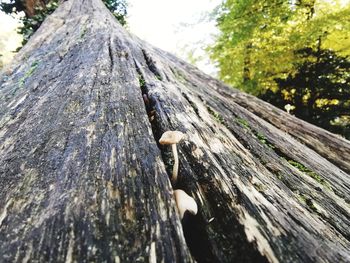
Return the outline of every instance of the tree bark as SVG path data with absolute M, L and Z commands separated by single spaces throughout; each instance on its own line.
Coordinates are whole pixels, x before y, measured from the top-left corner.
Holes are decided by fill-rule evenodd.
M 0 245 L 0 262 L 190 262 L 194 260 L 201 262 L 350 262 L 350 239 L 350 145 L 348 141 L 300 120 L 258 99 L 226 86 L 172 55 L 148 44 L 125 31 L 99 0 L 70 0 L 63 3 L 46 21 L 0 77 Z M 178 145 L 180 163 L 178 181 L 174 188 L 183 189 L 196 200 L 199 210 L 197 215 L 181 223 L 177 212 L 170 180 L 173 162 L 171 148 L 157 144 L 160 137 L 166 130 L 179 130 L 186 134 L 186 139 Z

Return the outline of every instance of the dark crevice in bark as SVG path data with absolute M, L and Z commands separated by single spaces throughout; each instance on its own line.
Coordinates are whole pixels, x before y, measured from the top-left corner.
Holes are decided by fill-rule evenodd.
M 202 263 L 219 262 L 221 258 L 214 254 L 213 251 L 218 251 L 218 248 L 210 240 L 211 238 L 207 228 L 208 226 L 208 220 L 206 219 L 205 214 L 201 207 L 199 205 L 197 215 L 194 216 L 188 213 L 185 213 L 184 217 L 181 221 L 186 242 L 192 257 L 196 260 L 196 262 Z M 187 172 L 183 164 L 180 159 L 178 182 L 174 185 L 174 189 L 182 189 L 192 197 L 196 187 L 193 182 L 193 177 L 191 180 L 189 176 L 183 174 Z M 196 171 L 204 170 L 203 168 L 191 154 L 191 146 L 187 146 L 183 143 L 179 148 L 183 149 L 182 153 L 186 155 L 186 162 Z M 169 176 L 172 172 L 173 162 L 173 157 L 170 148 L 159 145 L 162 153 L 162 157 L 167 169 Z M 197 199 L 197 204 L 200 204 Z M 179 155 L 180 158 L 182 154 Z
M 108 49 L 109 56 L 111 61 L 111 65 L 110 69 L 111 73 L 113 72 L 114 64 L 113 52 L 112 49 L 113 49 L 112 44 L 113 42 L 112 35 L 109 40 Z
M 207 218 L 208 212 L 208 208 L 212 202 L 208 202 L 205 206 L 201 207 L 200 203 L 197 198 L 198 212 L 196 216 L 185 216 L 182 221 L 184 235 L 192 256 L 197 262 L 202 263 L 218 262 L 222 261 L 222 255 L 217 255 L 218 249 L 216 246 L 215 242 L 212 242 L 214 235 L 220 235 L 221 232 L 213 232 L 211 228 L 207 226 L 210 223 Z M 198 192 L 198 187 L 197 183 L 204 187 L 210 187 L 209 184 L 211 183 L 210 179 L 201 177 L 195 178 L 193 174 L 189 174 L 188 171 L 195 171 L 199 175 L 204 175 L 207 171 L 205 167 L 201 164 L 198 161 L 191 153 L 196 146 L 190 141 L 185 144 L 182 144 L 179 148 L 179 157 L 184 156 L 185 162 L 180 161 L 178 182 L 176 186 L 177 189 L 181 189 L 193 196 L 195 192 Z M 203 159 L 205 159 L 204 155 Z
M 195 217 L 187 212 L 186 212 L 183 219 L 181 221 L 184 235 L 186 243 L 193 258 L 199 263 L 208 262 L 218 262 L 218 258 L 212 253 L 212 245 L 209 240 L 210 238 L 206 230 L 208 222 L 205 218 L 203 214 L 199 211 Z M 143 75 L 138 65 L 135 63 L 136 68 L 138 75 L 140 88 L 147 113 L 151 124 L 153 135 L 161 152 L 162 158 L 166 168 L 169 179 L 171 178 L 173 163 L 174 163 L 171 148 L 159 144 L 159 140 L 161 136 L 166 130 L 162 124 L 161 111 L 159 103 L 156 98 L 149 95 L 149 87 L 145 80 Z M 177 184 L 173 185 L 174 189 L 181 189 L 188 193 L 192 192 L 188 189 L 188 184 L 183 182 L 180 177 Z M 193 102 L 184 94 L 183 94 L 190 104 L 195 106 Z M 198 116 L 198 110 L 194 109 Z M 181 172 L 181 161 L 180 166 L 179 172 Z
M 158 80 L 163 80 L 162 76 L 159 70 L 156 66 L 156 63 L 150 56 L 147 52 L 146 50 L 142 49 L 142 52 L 147 65 L 150 71 L 155 75 Z
M 141 90 L 142 97 L 148 117 L 151 124 L 154 137 L 156 140 L 158 145 L 158 141 L 160 138 L 157 131 L 159 129 L 154 126 L 154 125 L 156 121 L 156 113 L 155 106 L 156 102 L 154 98 L 149 95 L 149 88 L 143 75 L 138 65 L 135 62 L 135 66 L 138 76 L 139 85 Z
M 139 85 L 141 90 L 142 97 L 151 127 L 153 135 L 159 149 L 160 149 L 163 161 L 168 175 L 170 175 L 171 175 L 171 168 L 173 163 L 171 151 L 164 150 L 165 147 L 159 144 L 159 140 L 161 136 L 165 130 L 161 124 L 162 120 L 160 116 L 161 112 L 157 99 L 149 94 L 149 85 L 147 84 L 143 74 L 140 67 L 135 61 L 135 66 L 138 76 Z M 169 176 L 170 180 L 171 176 Z
M 188 193 L 193 193 L 197 187 L 194 185 L 193 180 L 197 180 L 201 187 L 212 194 L 206 196 L 207 199 L 206 208 L 199 207 L 199 213 L 195 216 L 185 216 L 182 222 L 184 235 L 188 246 L 192 256 L 197 262 L 229 262 L 233 259 L 235 262 L 268 263 L 267 258 L 260 253 L 255 242 L 249 242 L 245 233 L 244 226 L 234 216 L 222 213 L 230 208 L 224 209 L 222 207 L 227 205 L 229 198 L 223 193 L 213 193 L 212 183 L 211 179 L 202 176 L 208 171 L 191 155 L 194 145 L 190 144 L 183 145 L 180 148 L 180 156 L 185 154 L 186 164 L 191 167 L 184 167 L 185 164 L 180 161 L 179 174 L 178 184 L 174 188 L 181 189 Z M 171 174 L 171 170 L 173 163 L 171 150 L 163 146 L 158 145 L 161 150 L 163 160 L 166 166 L 168 174 Z M 220 123 L 223 124 L 224 120 L 221 115 L 208 106 L 207 107 L 208 112 Z M 209 213 L 216 215 L 214 224 L 206 216 L 208 213 L 201 209 L 208 209 L 213 210 Z M 182 94 L 194 109 L 199 118 L 199 110 L 186 94 Z M 189 170 L 195 171 L 200 175 L 198 179 L 190 178 L 193 176 L 184 173 Z M 163 127 L 158 127 L 159 135 L 156 139 L 158 143 L 161 133 L 165 131 Z M 216 247 L 220 243 L 222 247 Z M 221 157 L 217 156 L 218 160 Z M 203 159 L 208 159 L 204 156 Z
M 197 182 L 201 189 L 206 193 L 206 205 L 196 217 L 192 224 L 188 226 L 188 232 L 197 231 L 198 234 L 191 237 L 188 241 L 189 246 L 192 247 L 192 254 L 197 261 L 206 263 L 213 262 L 230 262 L 265 263 L 269 261 L 257 250 L 255 242 L 249 242 L 245 233 L 244 226 L 238 221 L 236 217 L 226 212 L 229 206 L 227 201 L 231 198 L 225 193 L 215 187 L 214 179 L 208 174 L 208 169 L 197 163 L 196 158 L 189 154 L 193 145 L 185 145 L 183 152 L 186 156 L 187 162 L 191 167 L 184 170 L 194 170 L 198 175 Z M 244 203 L 242 195 L 235 186 L 235 192 L 237 196 L 237 203 Z M 191 179 L 188 179 L 188 183 L 184 184 L 184 187 L 191 188 L 190 183 Z M 204 155 L 203 160 L 209 157 Z M 186 178 L 191 176 L 186 174 Z M 236 211 L 237 214 L 241 212 Z
M 202 120 L 202 119 L 199 113 L 199 110 L 195 103 L 191 100 L 187 94 L 183 93 L 182 94 L 182 95 L 188 102 L 191 106 L 194 111 L 200 120 Z

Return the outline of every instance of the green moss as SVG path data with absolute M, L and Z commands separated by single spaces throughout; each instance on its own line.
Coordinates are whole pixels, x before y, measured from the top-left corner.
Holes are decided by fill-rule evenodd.
M 295 167 L 296 168 L 300 171 L 306 174 L 317 181 L 318 182 L 323 185 L 329 188 L 331 187 L 329 185 L 321 176 L 314 172 L 309 169 L 302 164 L 294 160 L 288 160 L 288 163 Z
M 259 133 L 256 134 L 256 135 L 259 141 L 264 144 L 267 144 L 267 139 L 263 134 Z
M 272 149 L 275 149 L 275 146 L 270 142 L 268 140 L 265 135 L 259 132 L 253 130 L 253 133 L 260 142 L 265 145 Z M 249 124 L 247 120 L 242 118 L 236 118 L 235 120 L 242 126 L 247 129 L 250 130 L 252 130 Z
M 263 144 L 267 146 L 272 149 L 276 148 L 275 147 L 272 143 L 270 143 L 264 134 L 258 132 L 256 133 L 256 132 L 254 133 L 258 140 Z
M 279 171 L 276 175 L 276 176 L 279 180 L 283 180 L 285 178 L 283 176 Z
M 146 82 L 143 76 L 140 74 L 139 77 L 139 84 L 141 88 L 145 88 L 146 86 Z
M 244 127 L 244 128 L 249 129 L 250 129 L 250 127 L 248 121 L 242 118 L 236 118 L 236 121 Z
M 258 190 L 256 191 L 263 192 L 265 191 L 265 187 L 261 184 L 256 183 L 255 182 L 254 187 Z
M 87 29 L 86 25 L 85 25 L 80 35 L 80 39 L 83 39 L 85 35 L 86 35 Z
M 208 112 L 220 123 L 223 124 L 225 124 L 224 119 L 218 112 L 216 112 L 208 106 L 207 107 Z
M 317 212 L 318 212 L 318 211 L 311 198 L 306 198 L 306 204 L 312 211 Z
M 306 203 L 306 197 L 302 194 L 298 194 L 298 196 L 297 196 L 299 201 L 303 203 Z
M 308 208 L 314 212 L 317 213 L 319 212 L 313 202 L 311 198 L 306 196 L 302 194 L 299 194 L 298 197 L 299 201 L 307 205 Z
M 38 61 L 34 61 L 31 65 L 31 67 L 29 69 L 25 74 L 19 81 L 19 87 L 23 87 L 24 84 L 27 78 L 31 76 L 34 72 L 38 66 L 39 62 Z

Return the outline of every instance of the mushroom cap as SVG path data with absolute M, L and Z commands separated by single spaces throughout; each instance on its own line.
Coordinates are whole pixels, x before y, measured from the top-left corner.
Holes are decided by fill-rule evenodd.
M 179 131 L 168 131 L 164 132 L 159 141 L 159 143 L 163 145 L 174 144 L 179 143 L 184 137 L 186 135 Z
M 175 190 L 174 193 L 176 204 L 180 214 L 180 218 L 182 219 L 186 211 L 189 211 L 191 214 L 196 215 L 198 211 L 198 207 L 194 199 L 185 192 L 183 190 L 177 189 L 179 190 Z

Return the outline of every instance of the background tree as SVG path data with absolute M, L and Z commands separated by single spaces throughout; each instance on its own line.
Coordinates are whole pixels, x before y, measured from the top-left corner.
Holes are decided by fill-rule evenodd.
M 23 35 L 23 39 L 22 46 L 26 43 L 32 35 L 40 26 L 46 17 L 54 11 L 58 7 L 59 0 L 10 0 L 0 4 L 0 9 L 4 12 L 8 14 L 17 14 L 24 11 L 24 16 L 21 18 L 22 26 L 19 27 L 18 32 Z M 127 0 L 102 0 L 106 6 L 122 25 L 126 25 L 127 5 Z
M 306 63 L 318 63 L 321 59 L 317 55 L 323 56 L 329 50 L 334 52 L 333 56 L 339 56 L 341 60 L 333 60 L 329 68 L 337 69 L 336 62 L 346 60 L 350 52 L 349 38 L 350 32 L 350 5 L 342 5 L 343 1 L 280 1 L 252 1 L 226 0 L 218 11 L 218 27 L 221 32 L 217 39 L 216 43 L 210 50 L 212 59 L 218 64 L 221 79 L 236 87 L 263 98 L 267 98 L 266 92 L 270 95 L 281 92 L 282 80 L 293 80 L 292 76 L 298 74 L 298 78 L 309 78 L 310 76 L 303 76 L 300 66 Z M 312 71 L 313 79 L 324 78 L 332 78 L 334 83 L 343 82 L 345 73 L 337 79 L 330 70 L 327 74 L 322 71 Z M 341 122 L 337 124 L 343 125 L 343 129 L 331 128 L 336 123 L 324 116 L 327 121 L 322 127 L 339 132 L 347 130 L 348 122 Z M 283 97 L 275 98 L 270 97 L 268 101 L 282 108 L 290 102 Z M 302 109 L 294 111 L 295 115 L 309 121 L 313 121 L 300 113 Z M 349 112 L 348 103 L 341 104 L 337 105 L 342 108 L 342 112 Z M 305 50 L 309 50 L 310 55 L 301 55 Z M 334 117 L 344 121 L 343 115 Z M 318 118 L 323 119 L 324 110 Z M 349 82 L 343 84 L 349 89 Z M 305 90 L 309 87 L 298 87 Z M 331 61 L 323 59 L 323 63 Z M 343 63 L 339 67 L 348 66 Z M 335 91 L 337 86 L 330 88 Z M 341 99 L 347 101 L 346 96 Z M 326 99 L 333 100 L 332 96 Z M 283 90 L 285 95 L 288 90 Z M 339 93 L 338 97 L 345 93 Z
M 276 92 L 269 90 L 260 96 L 261 98 L 283 109 L 288 104 L 293 105 L 292 113 L 301 118 L 307 121 L 336 133 L 343 134 L 346 138 L 350 139 L 350 90 L 349 86 L 350 80 L 350 61 L 346 58 L 336 55 L 334 51 L 328 50 L 315 51 L 311 49 L 304 49 L 297 52 L 300 57 L 308 58 L 301 64 L 296 65 L 298 72 L 295 74 L 291 74 L 285 79 L 275 79 L 279 88 Z

